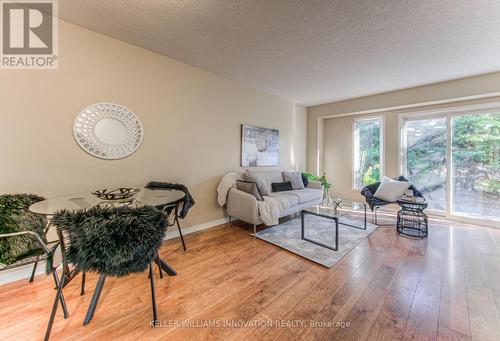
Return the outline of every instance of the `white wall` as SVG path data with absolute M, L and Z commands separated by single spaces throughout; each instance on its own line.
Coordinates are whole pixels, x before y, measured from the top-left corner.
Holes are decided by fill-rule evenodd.
M 306 160 L 306 109 L 293 103 L 157 54 L 65 22 L 59 21 L 59 70 L 0 70 L 0 113 L 2 129 L 0 136 L 0 160 L 1 166 L 0 193 L 21 192 L 33 192 L 48 197 L 93 190 L 105 187 L 130 185 L 140 186 L 151 180 L 178 182 L 188 185 L 197 203 L 182 225 L 189 226 L 223 218 L 223 211 L 216 203 L 216 187 L 221 176 L 229 170 L 238 169 L 240 164 L 240 124 L 246 123 L 280 130 L 280 155 L 282 167 L 304 169 Z M 111 161 L 94 158 L 79 148 L 72 135 L 73 120 L 82 108 L 98 102 L 113 102 L 126 106 L 137 114 L 142 121 L 145 133 L 143 144 L 137 152 L 125 159 Z

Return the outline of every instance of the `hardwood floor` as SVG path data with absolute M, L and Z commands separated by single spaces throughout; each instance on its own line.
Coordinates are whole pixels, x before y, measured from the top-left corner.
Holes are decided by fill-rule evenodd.
M 500 230 L 432 220 L 428 239 L 414 240 L 398 236 L 394 228 L 379 228 L 329 270 L 265 242 L 253 239 L 248 233 L 249 226 L 238 221 L 186 236 L 188 251 L 184 252 L 178 240 L 168 240 L 160 253 L 178 272 L 178 276 L 159 279 L 156 272 L 158 308 L 161 328 L 151 328 L 148 321 L 152 318 L 150 290 L 146 272 L 123 278 L 109 278 L 106 282 L 94 319 L 86 328 L 82 322 L 98 277 L 94 274 L 87 275 L 87 294 L 80 296 L 80 276 L 64 289 L 70 315 L 65 321 L 59 308 L 52 334 L 52 340 L 168 339 L 173 340 L 327 340 L 500 340 Z M 0 340 L 38 340 L 43 338 L 55 291 L 50 277 L 37 276 L 33 284 L 25 280 L 0 286 Z M 257 322 L 263 324 L 245 328 L 242 323 Z M 229 321 L 237 325 L 223 325 Z

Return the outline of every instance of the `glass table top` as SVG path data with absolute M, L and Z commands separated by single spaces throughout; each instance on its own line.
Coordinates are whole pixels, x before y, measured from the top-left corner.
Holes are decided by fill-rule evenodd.
M 136 206 L 148 205 L 152 206 L 163 205 L 174 203 L 184 198 L 185 194 L 179 190 L 169 190 L 157 189 L 153 190 L 140 187 L 140 190 L 134 197 L 127 201 L 106 201 L 99 198 L 90 192 L 82 193 L 47 199 L 33 204 L 28 208 L 31 212 L 44 215 L 52 215 L 61 210 L 67 210 L 72 211 L 80 209 L 87 209 L 104 204 L 116 206 L 121 206 L 128 205 L 138 207 Z
M 362 210 L 366 209 L 366 205 L 367 204 L 349 200 L 341 200 L 340 202 L 329 205 L 320 204 L 309 207 L 302 210 L 309 214 L 321 216 L 332 219 L 336 219 L 351 213 L 356 210 Z

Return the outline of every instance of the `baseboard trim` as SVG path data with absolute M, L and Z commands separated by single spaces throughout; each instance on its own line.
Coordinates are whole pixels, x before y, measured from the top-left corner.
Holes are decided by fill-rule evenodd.
M 228 218 L 221 218 L 219 219 L 204 223 L 195 225 L 185 228 L 181 226 L 182 231 L 183 235 L 186 235 L 203 230 L 217 226 L 228 222 Z M 167 231 L 164 239 L 166 240 L 168 239 L 172 239 L 180 236 L 178 231 L 176 227 L 173 227 L 171 231 Z
M 17 268 L 3 271 L 0 275 L 0 285 L 6 284 L 12 282 L 25 279 L 28 286 L 28 279 L 31 275 L 31 272 L 33 268 L 33 264 L 28 265 Z M 38 264 L 36 274 L 37 275 L 45 273 L 45 262 Z
M 5 271 L 0 274 L 0 285 L 10 283 L 16 281 L 25 279 L 28 285 L 28 279 L 31 275 L 33 264 Z M 200 224 L 195 225 L 185 228 L 181 226 L 183 235 L 187 235 L 196 232 L 200 231 L 220 225 L 228 222 L 228 218 L 221 218 L 219 219 Z M 175 227 L 175 230 L 167 231 L 165 236 L 165 240 L 175 238 L 180 236 L 178 231 Z M 39 263 L 37 267 L 36 275 L 45 274 L 45 263 Z M 187 246 L 189 247 L 189 243 Z

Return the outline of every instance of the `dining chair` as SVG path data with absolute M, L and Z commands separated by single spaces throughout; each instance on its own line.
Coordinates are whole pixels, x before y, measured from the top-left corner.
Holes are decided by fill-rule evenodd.
M 83 324 L 88 325 L 93 318 L 107 276 L 123 277 L 132 273 L 143 272 L 149 267 L 149 277 L 151 289 L 153 316 L 154 321 L 158 320 L 153 269 L 153 262 L 158 260 L 158 251 L 164 238 L 165 228 L 165 220 L 162 212 L 152 206 L 144 206 L 136 208 L 126 207 L 111 208 L 98 206 L 87 210 L 71 211 L 62 211 L 55 214 L 52 219 L 53 226 L 64 231 L 68 238 L 68 242 L 63 259 L 63 263 L 72 263 L 78 271 L 99 273 L 99 277 L 86 315 Z M 49 339 L 58 305 L 59 296 L 56 294 L 46 333 L 45 340 Z
M 182 232 L 179 221 L 179 206 L 181 205 L 182 201 L 177 203 L 166 205 L 161 207 L 161 211 L 165 213 L 166 219 L 166 223 L 168 227 L 172 226 L 177 225 L 178 230 L 181 240 L 184 251 L 187 251 L 186 247 Z
M 36 271 L 37 264 L 41 262 L 46 262 L 46 267 L 47 273 L 52 273 L 53 277 L 65 318 L 69 316 L 64 297 L 62 291 L 59 290 L 61 286 L 57 273 L 57 266 L 54 266 L 53 257 L 56 250 L 59 245 L 59 241 L 47 242 L 45 235 L 45 219 L 29 211 L 29 206 L 34 203 L 45 199 L 33 194 L 7 194 L 0 196 L 0 272 L 33 264 L 33 267 L 29 282 L 33 282 Z
M 181 190 L 185 192 L 185 197 L 175 203 L 164 205 L 158 205 L 157 208 L 161 210 L 165 213 L 167 222 L 167 227 L 177 225 L 178 230 L 181 240 L 184 251 L 187 251 L 186 246 L 179 221 L 179 218 L 184 218 L 191 207 L 195 204 L 194 200 L 188 190 L 186 186 L 178 184 L 173 184 L 164 182 L 152 181 L 147 183 L 145 187 L 152 190 L 165 189 L 174 189 Z
M 45 232 L 46 222 L 44 218 L 30 212 L 28 208 L 33 203 L 44 200 L 44 198 L 34 194 L 6 194 L 0 196 L 0 234 L 5 235 L 25 231 L 31 231 L 41 238 L 44 244 L 46 244 Z M 17 261 L 24 260 L 25 263 L 29 257 L 43 254 L 43 249 L 39 246 L 38 240 L 28 237 L 26 233 L 19 235 L 12 235 L 7 239 L 0 241 L 0 268 L 6 270 L 5 267 L 12 268 Z M 32 263 L 33 267 L 29 282 L 33 282 L 38 262 L 34 261 L 23 264 L 25 265 Z

